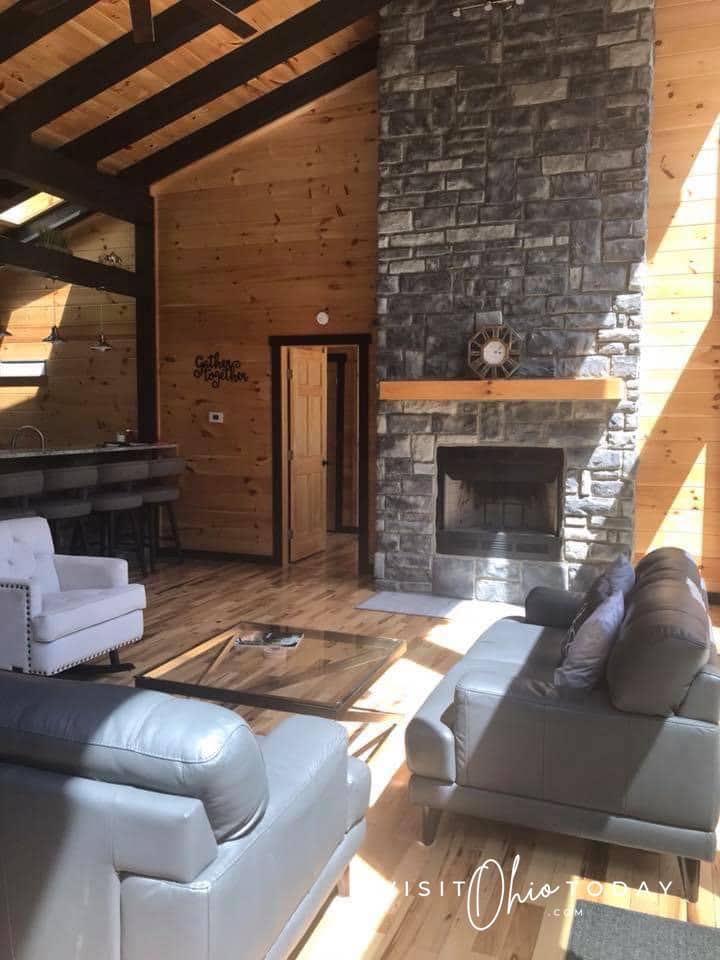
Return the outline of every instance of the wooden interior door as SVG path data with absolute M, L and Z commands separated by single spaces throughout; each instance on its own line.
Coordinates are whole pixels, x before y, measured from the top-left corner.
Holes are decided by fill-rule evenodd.
M 289 511 L 290 527 L 289 559 L 294 562 L 326 549 L 327 541 L 327 353 L 326 347 L 288 347 L 289 405 Z

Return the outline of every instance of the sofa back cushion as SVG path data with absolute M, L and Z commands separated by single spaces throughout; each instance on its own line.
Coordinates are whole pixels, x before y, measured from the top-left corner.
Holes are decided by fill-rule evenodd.
M 4 521 L 0 521 L 0 580 L 5 581 L 25 580 L 30 582 L 38 593 L 57 592 L 60 588 L 54 562 L 54 547 L 48 523 L 44 518 L 30 517 Z
M 608 662 L 607 677 L 610 699 L 617 709 L 649 715 L 670 716 L 679 710 L 696 675 L 708 661 L 712 642 L 711 627 L 699 572 L 691 558 L 682 551 L 662 549 L 650 554 L 638 565 L 636 585 L 627 601 L 626 616 Z
M 156 692 L 0 673 L 0 761 L 40 768 L 58 773 L 132 786 L 156 792 L 200 799 L 217 842 L 238 837 L 252 830 L 264 812 L 269 797 L 266 770 L 258 742 L 243 719 L 225 708 L 193 700 L 175 698 Z

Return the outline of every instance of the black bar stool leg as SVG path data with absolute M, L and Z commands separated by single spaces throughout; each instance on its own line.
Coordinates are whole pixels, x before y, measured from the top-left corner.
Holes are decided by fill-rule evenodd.
M 116 556 L 116 519 L 115 512 L 111 510 L 107 512 L 107 527 L 108 549 L 108 555 L 112 557 Z
M 148 544 L 149 567 L 153 574 L 156 570 L 157 545 L 156 540 L 156 510 L 154 504 L 146 504 L 144 518 L 146 524 Z
M 182 549 L 175 511 L 173 502 L 169 502 L 165 504 L 175 545 L 177 559 L 179 563 L 183 563 L 184 559 Z
M 76 532 L 77 532 L 80 548 L 84 555 L 90 555 L 90 548 L 88 534 L 87 521 L 85 516 L 77 518 Z
M 141 510 L 129 510 L 130 518 L 134 533 L 138 563 L 144 578 L 148 573 L 145 557 L 145 548 Z

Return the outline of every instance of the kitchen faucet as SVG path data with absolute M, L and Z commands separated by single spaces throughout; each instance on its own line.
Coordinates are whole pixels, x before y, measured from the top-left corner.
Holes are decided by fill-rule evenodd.
M 21 426 L 14 431 L 11 437 L 10 446 L 10 450 L 16 450 L 17 439 L 20 434 L 25 431 L 32 431 L 39 436 L 41 443 L 41 449 L 44 453 L 47 447 L 46 438 L 43 432 L 38 428 L 31 424 L 27 424 Z

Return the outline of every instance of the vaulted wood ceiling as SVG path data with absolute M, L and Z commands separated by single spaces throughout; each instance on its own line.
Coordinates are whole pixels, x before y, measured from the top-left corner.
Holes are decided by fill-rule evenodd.
M 192 0 L 152 0 L 157 42 L 137 44 L 133 39 L 128 0 L 0 0 L 0 144 L 13 144 L 15 163 L 0 157 L 0 203 L 5 207 L 36 190 L 70 186 L 60 195 L 83 208 L 83 171 L 92 171 L 98 191 L 110 180 L 144 191 L 153 182 L 373 67 L 378 10 L 383 0 L 222 0 L 257 32 L 245 40 L 200 11 Z M 57 210 L 43 215 L 51 227 L 59 218 Z

